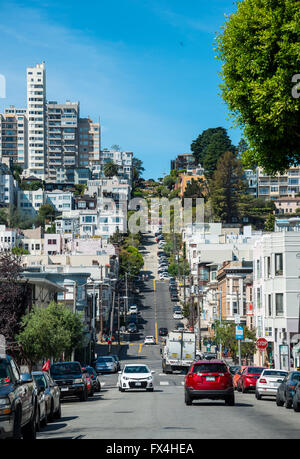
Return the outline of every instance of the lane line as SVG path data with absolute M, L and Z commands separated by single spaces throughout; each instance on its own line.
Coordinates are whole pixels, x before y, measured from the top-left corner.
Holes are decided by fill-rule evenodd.
M 139 346 L 138 354 L 139 353 L 140 354 L 142 350 L 143 343 L 142 342 Z
M 164 386 L 169 385 L 169 382 L 163 381 L 162 382 L 161 380 L 160 385 Z

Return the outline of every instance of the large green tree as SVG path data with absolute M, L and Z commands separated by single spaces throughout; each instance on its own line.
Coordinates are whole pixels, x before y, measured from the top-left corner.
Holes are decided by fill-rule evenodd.
M 224 323 L 220 324 L 220 322 L 216 320 L 215 325 L 215 339 L 218 345 L 221 343 L 224 349 L 225 347 L 229 352 L 233 360 L 237 359 L 238 353 L 238 342 L 236 339 L 236 325 L 233 323 Z M 248 327 L 244 326 L 244 338 L 250 341 L 241 343 L 241 358 L 252 358 L 256 350 L 256 332 L 247 328 Z
M 282 172 L 300 160 L 300 98 L 293 97 L 292 92 L 293 84 L 292 79 L 295 74 L 299 74 L 300 64 L 300 0 L 244 0 L 237 3 L 237 10 L 233 15 L 228 16 L 222 30 L 217 36 L 217 45 L 218 57 L 223 63 L 221 75 L 223 80 L 221 87 L 223 97 L 230 109 L 236 125 L 242 127 L 249 147 L 243 156 L 244 163 L 248 166 L 260 165 L 269 173 Z
M 130 246 L 121 249 L 120 254 L 120 266 L 119 268 L 120 276 L 123 277 L 125 276 L 125 273 L 127 273 L 129 278 L 132 279 L 137 276 L 138 276 L 144 264 L 144 261 L 142 256 L 139 252 L 137 248 Z
M 235 152 L 236 150 L 229 137 L 226 130 L 222 127 L 215 128 L 211 128 L 204 131 L 198 137 L 192 144 L 191 147 L 192 152 L 198 163 L 204 167 L 206 176 L 210 178 L 213 174 L 219 159 L 225 152 L 230 151 Z
M 227 152 L 220 158 L 212 180 L 210 184 L 211 196 L 211 201 L 214 217 L 219 221 L 230 223 L 236 218 L 240 218 L 240 209 L 239 204 L 245 194 L 247 186 L 243 176 L 243 172 L 240 160 L 232 152 Z
M 118 175 L 118 171 L 119 169 L 118 165 L 113 162 L 114 161 L 109 161 L 104 165 L 103 170 L 105 177 L 111 178 Z

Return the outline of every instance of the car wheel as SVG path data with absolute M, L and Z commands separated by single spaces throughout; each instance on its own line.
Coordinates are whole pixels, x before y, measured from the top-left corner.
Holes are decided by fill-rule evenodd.
M 226 397 L 225 400 L 225 405 L 228 406 L 235 406 L 235 399 L 234 394 L 230 394 L 232 395 Z
M 35 440 L 36 438 L 36 413 L 37 407 L 35 406 L 33 415 L 29 423 L 22 428 L 22 436 L 24 440 Z
M 297 397 L 294 397 L 293 402 L 293 408 L 295 412 L 300 412 L 300 406 L 296 398 Z
M 284 404 L 284 403 L 280 398 L 279 394 L 277 392 L 276 397 L 276 404 L 278 407 L 282 407 Z
M 146 391 L 149 392 L 153 392 L 154 390 L 154 388 L 147 388 Z
M 81 393 L 79 397 L 80 401 L 83 402 L 87 401 L 88 400 L 88 396 L 87 389 L 85 389 L 84 392 Z
M 22 438 L 21 419 L 21 410 L 18 408 L 17 408 L 14 419 L 13 433 L 13 437 L 12 438 L 17 440 Z
M 119 386 L 119 391 L 121 392 L 125 392 L 125 389 Z
M 255 394 L 257 400 L 261 400 L 262 398 L 261 393 L 260 395 L 258 391 L 256 391 Z
M 59 403 L 59 407 L 58 409 L 54 414 L 55 419 L 61 419 L 61 403 Z
M 286 409 L 290 409 L 292 406 L 292 401 L 286 397 L 284 405 Z
M 187 406 L 191 406 L 192 404 L 192 398 L 188 392 L 186 390 L 185 392 L 185 403 Z
M 39 432 L 40 432 L 41 428 L 40 410 L 40 408 L 38 408 L 36 418 L 36 431 Z
M 48 423 L 47 416 L 45 412 L 45 415 L 43 419 L 41 421 L 41 425 L 42 427 L 46 427 Z

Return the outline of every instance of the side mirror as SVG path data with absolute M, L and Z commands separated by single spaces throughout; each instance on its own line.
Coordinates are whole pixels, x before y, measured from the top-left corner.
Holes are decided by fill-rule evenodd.
M 33 382 L 33 378 L 31 374 L 29 373 L 25 373 L 21 374 L 21 376 L 20 381 L 21 379 L 21 384 L 29 383 Z
M 122 374 L 122 371 L 118 371 L 118 374 Z

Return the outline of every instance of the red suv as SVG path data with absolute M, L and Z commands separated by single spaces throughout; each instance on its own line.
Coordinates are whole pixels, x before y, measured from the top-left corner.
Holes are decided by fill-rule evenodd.
M 209 399 L 216 400 L 221 399 L 225 400 L 225 404 L 231 406 L 235 405 L 234 390 L 232 376 L 227 366 L 223 361 L 216 360 L 195 361 L 190 368 L 185 378 L 185 401 L 186 405 L 191 405 L 194 399 Z
M 243 371 L 238 380 L 237 385 L 237 390 L 244 393 L 250 390 L 254 390 L 256 387 L 257 380 L 258 380 L 262 372 L 265 368 L 263 367 L 246 367 Z

